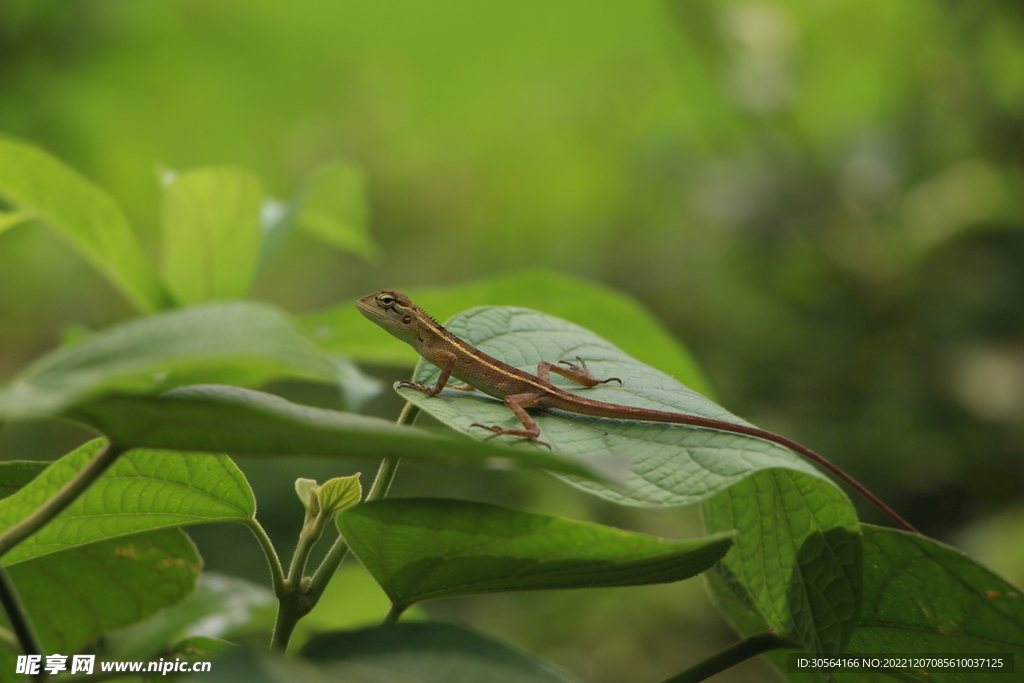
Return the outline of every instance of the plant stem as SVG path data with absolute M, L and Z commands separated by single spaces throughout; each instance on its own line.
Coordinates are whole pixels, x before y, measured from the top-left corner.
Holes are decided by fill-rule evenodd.
M 0 565 L 0 602 L 22 653 L 28 655 L 40 655 L 44 654 L 31 622 L 16 590 L 5 568 Z
M 123 451 L 108 441 L 101 451 L 95 456 L 59 490 L 39 507 L 18 523 L 10 527 L 0 535 L 0 558 L 19 543 L 32 535 L 65 509 L 111 466 Z
M 304 592 L 301 585 L 301 569 L 296 574 L 296 561 L 299 557 L 302 540 L 296 550 L 296 555 L 289 569 L 289 578 L 283 581 L 284 587 L 278 595 L 280 604 L 270 648 L 286 652 L 293 631 L 299 619 L 309 613 L 319 600 L 331 579 L 349 551 L 349 546 L 340 534 L 310 579 L 308 586 Z M 368 502 L 385 497 L 394 478 L 400 458 L 384 457 L 364 501 Z M 420 410 L 408 401 L 397 421 L 400 425 L 411 425 Z M 308 548 L 302 561 L 303 569 L 308 553 Z
M 795 643 L 780 636 L 770 629 L 732 645 L 691 668 L 665 680 L 663 683 L 696 683 L 704 680 L 752 657 L 775 649 L 800 647 Z

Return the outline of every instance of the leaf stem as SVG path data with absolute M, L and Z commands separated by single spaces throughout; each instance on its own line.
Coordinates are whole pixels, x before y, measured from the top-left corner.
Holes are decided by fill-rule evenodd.
M 44 652 L 33 627 L 31 621 L 5 568 L 0 565 L 0 603 L 6 615 L 11 628 L 7 635 L 13 634 L 23 654 L 30 655 L 42 655 Z
M 319 600 L 337 569 L 348 554 L 349 546 L 340 534 L 310 579 L 307 586 L 303 589 L 300 573 L 296 574 L 296 564 L 302 543 L 301 536 L 287 579 L 283 579 L 283 589 L 278 595 L 280 603 L 271 644 L 271 650 L 286 651 L 292 634 L 299 619 L 309 613 Z M 368 502 L 385 497 L 395 476 L 400 458 L 384 457 L 364 501 Z M 419 413 L 417 406 L 407 402 L 396 423 L 403 425 L 411 425 Z M 308 549 L 302 561 L 304 567 L 308 554 Z
M 108 441 L 101 450 L 58 491 L 29 515 L 0 534 L 0 558 L 19 543 L 36 532 L 69 506 L 110 467 L 123 451 Z
M 273 588 L 276 595 L 282 595 L 285 589 L 285 580 L 283 568 L 278 554 L 265 530 L 259 522 L 254 518 L 250 518 L 245 522 L 260 544 L 267 558 L 271 574 Z
M 779 635 L 774 631 L 769 629 L 732 645 L 687 670 L 667 679 L 661 683 L 696 683 L 704 680 L 752 657 L 775 649 L 786 648 L 797 648 L 797 644 Z
M 400 605 L 397 603 L 393 603 L 387 614 L 381 623 L 381 626 L 389 626 L 395 624 L 406 608 L 405 606 Z

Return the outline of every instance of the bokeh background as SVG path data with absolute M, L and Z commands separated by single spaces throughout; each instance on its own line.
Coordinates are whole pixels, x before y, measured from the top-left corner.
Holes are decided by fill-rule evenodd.
M 354 160 L 366 168 L 378 260 L 371 264 L 297 234 L 262 274 L 254 296 L 299 313 L 321 309 L 385 287 L 444 285 L 538 264 L 612 285 L 643 301 L 693 352 L 723 405 L 756 424 L 803 441 L 847 469 L 925 532 L 961 547 L 1020 584 L 1024 574 L 1024 8 L 1008 0 L 953 3 L 936 0 L 568 0 L 545 2 L 254 0 L 6 0 L 0 4 L 0 130 L 37 142 L 113 193 L 148 246 L 156 248 L 161 169 L 228 163 L 249 167 L 279 196 L 289 196 L 312 169 L 332 159 Z M 427 604 L 432 617 L 463 620 L 573 670 L 591 683 L 661 680 L 734 640 L 694 581 L 672 586 L 556 594 L 503 595 Z M 53 346 L 73 327 L 101 328 L 134 315 L 127 302 L 61 240 L 38 226 L 22 226 L 0 235 L 0 382 Z M 394 493 L 462 496 L 587 518 L 670 537 L 700 534 L 694 510 L 651 512 L 613 508 L 538 475 L 404 468 Z M 243 462 L 260 499 L 260 519 L 287 549 L 302 520 L 289 478 L 346 473 L 326 462 Z M 192 530 L 210 567 L 267 584 L 258 548 L 242 529 L 211 527 Z M 0 431 L 0 457 L 53 458 L 75 445 L 84 435 L 53 424 L 30 424 Z M 723 681 L 771 680 L 767 668 L 753 661 L 721 677 Z M 399 404 L 385 395 L 369 409 L 393 417 Z M 383 379 L 402 377 L 403 369 L 372 368 Z M 882 521 L 857 501 L 865 521 Z

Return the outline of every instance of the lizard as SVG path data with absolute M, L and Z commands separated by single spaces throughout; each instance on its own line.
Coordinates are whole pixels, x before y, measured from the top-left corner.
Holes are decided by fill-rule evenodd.
M 436 397 L 445 387 L 463 390 L 478 390 L 502 401 L 520 422 L 521 429 L 475 423 L 471 426 L 491 431 L 487 439 L 508 435 L 521 437 L 550 448 L 550 444 L 540 441 L 540 427 L 527 410 L 554 408 L 573 413 L 604 418 L 669 423 L 734 433 L 775 443 L 798 453 L 825 467 L 849 484 L 904 528 L 915 533 L 919 532 L 849 475 L 812 450 L 786 437 L 755 427 L 697 415 L 629 406 L 593 400 L 551 384 L 550 374 L 555 373 L 588 388 L 615 381 L 622 385 L 620 378 L 597 379 L 582 358 L 577 357 L 578 363 L 563 360 L 556 363 L 540 361 L 535 375 L 519 369 L 489 355 L 450 332 L 405 295 L 389 288 L 357 300 L 356 307 L 364 316 L 397 338 L 409 344 L 426 360 L 441 370 L 435 385 L 429 386 L 408 380 L 401 381 L 396 385 Z M 461 384 L 449 385 L 451 377 L 461 380 Z

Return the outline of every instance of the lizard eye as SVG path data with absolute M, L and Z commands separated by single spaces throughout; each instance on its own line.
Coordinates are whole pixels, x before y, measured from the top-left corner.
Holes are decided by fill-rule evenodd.
M 398 301 L 395 297 L 389 294 L 382 294 L 377 296 L 377 301 L 380 306 L 384 308 L 391 308 Z

